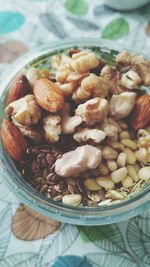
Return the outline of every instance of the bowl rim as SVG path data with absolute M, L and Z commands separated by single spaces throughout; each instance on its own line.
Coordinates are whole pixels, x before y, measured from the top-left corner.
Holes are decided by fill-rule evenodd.
M 140 213 L 144 204 L 147 207 L 150 201 L 150 197 L 147 196 L 150 192 L 150 184 L 138 193 L 134 193 L 131 198 L 130 198 L 118 203 L 105 206 L 100 206 L 95 208 L 91 207 L 80 207 L 65 205 L 56 201 L 50 200 L 44 195 L 38 192 L 29 185 L 14 168 L 14 163 L 9 157 L 6 152 L 1 150 L 0 157 L 0 161 L 2 168 L 3 174 L 8 187 L 17 194 L 22 201 L 29 204 L 33 208 L 43 213 L 43 208 L 47 213 L 47 217 L 49 212 L 51 217 L 60 217 L 60 220 L 64 220 L 61 216 L 65 217 L 74 223 L 78 223 L 78 215 L 80 216 L 80 220 L 82 224 L 89 225 L 88 219 L 92 221 L 95 217 L 99 216 L 99 222 L 103 224 L 104 223 L 109 223 L 110 218 L 116 221 L 116 216 L 120 216 L 117 220 L 122 220 L 124 209 L 122 209 L 128 206 L 128 209 L 125 211 L 130 211 L 128 215 L 129 218 Z M 1 107 L 5 100 L 9 85 L 14 77 L 28 64 L 39 57 L 46 55 L 48 53 L 53 53 L 59 51 L 60 49 L 64 49 L 76 46 L 81 47 L 85 47 L 89 48 L 96 47 L 102 47 L 107 50 L 117 50 L 118 52 L 125 49 L 133 53 L 130 47 L 126 46 L 121 49 L 121 45 L 112 41 L 101 40 L 97 39 L 81 38 L 77 38 L 73 39 L 65 40 L 58 41 L 33 49 L 25 54 L 20 58 L 13 63 L 12 67 L 12 71 L 10 73 L 6 72 L 2 77 L 3 80 L 1 84 L 0 101 Z M 139 54 L 138 50 L 134 52 L 135 53 Z M 136 202 L 136 211 L 134 206 Z M 144 54 L 145 57 L 148 58 L 148 56 Z M 115 214 L 117 210 L 119 212 Z M 68 213 L 73 213 L 71 215 Z M 72 219 L 70 218 L 76 216 Z M 3 117 L 1 114 L 1 118 Z M 95 225 L 97 224 L 95 221 Z

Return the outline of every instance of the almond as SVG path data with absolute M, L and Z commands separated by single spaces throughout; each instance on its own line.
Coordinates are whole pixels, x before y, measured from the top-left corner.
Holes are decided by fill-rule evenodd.
M 44 109 L 50 112 L 54 113 L 59 111 L 63 108 L 64 104 L 64 96 L 60 88 L 56 84 L 51 81 L 47 79 L 41 79 L 36 81 L 34 86 L 33 90 L 37 103 Z
M 137 130 L 146 127 L 150 122 L 150 95 L 141 95 L 143 96 L 139 96 L 136 100 L 132 114 L 131 120 L 132 126 L 135 130 Z
M 5 148 L 8 153 L 14 160 L 18 161 L 22 160 L 24 155 L 27 148 L 27 144 L 19 129 L 10 121 L 6 119 L 4 119 L 2 124 L 1 127 L 1 136 L 4 148 Z
M 17 76 L 13 82 L 8 94 L 8 98 L 7 100 L 8 104 L 9 104 L 23 97 L 29 93 L 31 93 L 31 88 L 29 83 L 28 80 L 25 75 L 24 75 L 21 74 Z

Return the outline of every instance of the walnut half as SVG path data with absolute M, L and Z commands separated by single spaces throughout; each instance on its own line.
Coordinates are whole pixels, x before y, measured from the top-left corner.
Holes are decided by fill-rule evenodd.
M 6 112 L 8 115 L 12 115 L 12 118 L 19 123 L 23 125 L 29 126 L 33 125 L 37 123 L 41 117 L 41 111 L 37 103 L 36 102 L 35 97 L 31 94 L 29 94 L 24 97 L 9 104 L 7 108 L 6 107 Z
M 95 143 L 99 143 L 105 139 L 106 135 L 106 133 L 105 132 L 98 129 L 94 129 L 82 128 L 84 129 L 79 129 L 73 136 L 73 137 L 76 141 L 80 143 L 81 142 L 85 142 L 89 140 L 91 140 L 95 142 Z
M 59 136 L 61 133 L 61 127 L 60 125 L 61 117 L 57 115 L 49 115 L 43 119 L 44 124 L 45 136 L 46 140 L 51 143 L 54 143 L 58 141 L 59 140 Z
M 110 115 L 116 119 L 121 119 L 127 117 L 132 110 L 133 109 L 137 94 L 133 92 L 124 92 L 119 95 L 113 95 L 110 101 L 109 106 L 109 111 Z
M 101 122 L 102 121 L 107 117 L 108 111 L 108 103 L 106 99 L 102 99 L 97 97 L 98 98 L 95 98 L 91 99 L 84 103 L 79 105 L 76 110 L 76 114 L 82 117 L 83 121 L 86 122 L 87 125 L 93 125 L 97 122 Z

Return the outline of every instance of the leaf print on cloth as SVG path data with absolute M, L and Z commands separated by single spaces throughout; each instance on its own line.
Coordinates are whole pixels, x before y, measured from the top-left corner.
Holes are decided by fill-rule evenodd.
M 23 25 L 25 21 L 25 17 L 21 14 L 20 13 L 7 11 L 2 11 L 4 12 L 0 12 L 0 34 L 5 34 L 15 31 Z
M 0 45 L 0 63 L 11 63 L 15 60 L 20 56 L 25 53 L 28 49 L 28 48 L 23 42 L 16 40 L 10 40 L 5 43 Z
M 133 267 L 138 267 L 138 265 L 131 259 L 123 255 L 115 253 L 88 253 L 90 254 L 86 254 L 87 259 L 93 264 L 93 267 L 128 267 L 126 266 Z
M 107 39 L 116 40 L 121 38 L 128 34 L 129 30 L 129 25 L 127 21 L 123 18 L 119 18 L 115 19 L 108 23 L 104 29 L 102 33 L 101 37 Z
M 150 22 L 148 22 L 145 28 L 145 32 L 148 37 L 150 37 Z
M 94 266 L 90 263 L 88 261 L 86 257 L 81 257 L 73 255 L 67 255 L 65 256 L 61 256 L 57 258 L 55 262 L 51 265 L 48 267 L 92 267 Z
M 28 266 L 32 267 L 34 266 L 37 255 L 36 253 L 19 253 L 17 254 L 13 254 L 4 258 L 0 260 L 0 267 L 30 267 Z
M 27 241 L 36 240 L 42 238 L 57 231 L 60 227 L 60 222 L 59 222 L 55 220 L 49 219 L 39 213 L 34 211 L 28 207 L 24 205 L 21 205 L 16 211 L 15 215 L 13 217 L 12 226 L 12 230 L 15 236 L 20 239 L 23 240 L 29 240 Z
M 75 15 L 80 16 L 85 15 L 88 11 L 88 5 L 87 0 L 65 0 L 64 6 L 68 12 L 69 12 Z
M 43 25 L 47 30 L 51 32 L 55 35 L 60 38 L 64 38 L 67 37 L 67 34 L 62 23 L 59 21 L 58 16 L 57 17 L 54 13 L 50 12 L 48 13 L 43 13 L 39 15 L 40 20 Z
M 112 14 L 113 14 L 113 10 L 110 8 L 104 5 L 98 5 L 100 6 L 95 6 L 93 10 L 94 15 L 97 16 L 108 16 Z
M 4 202 L 10 204 L 8 203 L 17 205 L 19 204 L 19 200 L 18 199 L 10 190 L 11 189 L 8 189 L 6 185 L 2 183 L 0 183 L 0 201 Z M 1 171 L 0 174 L 1 176 Z
M 144 234 L 149 236 L 150 239 L 150 210 L 148 210 L 146 211 L 139 216 L 137 217 L 138 225 L 141 230 Z
M 11 205 L 7 205 L 0 213 L 0 258 L 3 257 L 6 251 L 11 234 L 11 222 L 12 210 Z M 1 267 L 1 263 L 0 266 Z
M 140 216 L 138 217 L 136 217 L 130 220 L 127 227 L 127 238 L 128 244 L 131 250 L 136 256 L 137 259 L 141 259 L 144 262 L 150 266 L 150 232 L 145 232 L 145 229 L 149 229 L 149 226 L 146 224 L 150 224 L 150 220 L 148 218 L 148 220 L 143 218 L 142 222 L 141 220 L 140 222 Z
M 55 260 L 59 255 L 61 255 L 68 250 L 77 238 L 78 236 L 78 232 L 75 226 L 65 224 L 59 231 L 43 239 L 39 253 L 36 264 L 36 267 L 40 267 L 45 265 L 51 261 Z
M 79 231 L 81 236 L 85 242 L 89 242 L 90 241 L 94 243 L 99 247 L 104 249 L 108 251 L 119 252 L 124 252 L 125 248 L 124 240 L 118 227 L 117 224 L 111 224 L 113 225 L 99 226 L 93 226 L 95 227 L 87 226 L 78 226 Z
M 78 18 L 67 16 L 66 17 L 67 19 L 78 28 L 81 30 L 85 30 L 94 31 L 101 29 L 100 28 L 97 24 L 88 20 Z

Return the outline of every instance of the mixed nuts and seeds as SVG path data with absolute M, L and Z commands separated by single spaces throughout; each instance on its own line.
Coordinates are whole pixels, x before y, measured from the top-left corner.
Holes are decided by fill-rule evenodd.
M 8 117 L 3 120 L 1 127 L 1 136 L 4 147 L 15 163 L 23 178 L 27 180 L 35 190 L 46 195 L 49 199 L 71 205 L 93 207 L 113 204 L 129 198 L 133 193 L 138 191 L 149 183 L 150 179 L 150 95 L 141 93 L 140 86 L 150 86 L 150 63 L 141 56 L 133 55 L 127 52 L 122 52 L 116 56 L 114 66 L 108 65 L 94 52 L 90 50 L 71 49 L 65 53 L 53 56 L 50 65 L 50 70 L 30 67 L 16 77 L 12 84 L 8 94 L 6 112 Z

